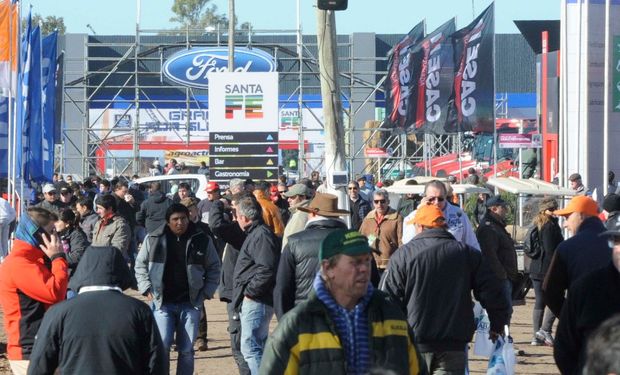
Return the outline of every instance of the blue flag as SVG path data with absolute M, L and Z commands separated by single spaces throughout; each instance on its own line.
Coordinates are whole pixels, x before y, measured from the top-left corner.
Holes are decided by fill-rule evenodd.
M 43 170 L 42 142 L 42 102 L 41 47 L 40 28 L 36 27 L 31 34 L 30 41 L 31 59 L 29 79 L 28 113 L 28 120 L 24 122 L 23 134 L 25 135 L 24 154 L 27 158 L 24 164 L 24 180 L 27 183 L 33 180 L 38 182 L 42 182 L 46 180 Z
M 42 141 L 41 145 L 42 165 L 43 174 L 50 180 L 54 172 L 54 150 L 55 140 L 56 98 L 57 88 L 61 86 L 56 81 L 60 82 L 60 77 L 56 78 L 57 68 L 57 40 L 58 32 L 56 31 L 42 39 L 42 82 L 43 98 L 42 102 L 43 108 Z
M 29 77 L 31 61 L 30 35 L 31 33 L 31 13 L 29 13 L 26 27 L 22 36 L 21 47 L 21 54 L 19 64 L 17 95 L 17 120 L 15 129 L 16 135 L 16 159 L 15 157 L 16 172 L 15 177 L 19 178 L 23 177 L 23 160 L 22 156 L 26 145 L 24 141 L 24 132 L 25 124 L 29 119 L 29 98 Z

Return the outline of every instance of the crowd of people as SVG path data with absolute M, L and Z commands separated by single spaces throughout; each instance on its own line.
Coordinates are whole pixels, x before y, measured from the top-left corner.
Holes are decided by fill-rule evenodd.
M 409 194 L 392 203 L 389 192 L 361 177 L 346 184 L 348 203 L 344 209 L 314 173 L 294 184 L 283 177 L 276 183 L 231 179 L 226 190 L 213 180 L 206 187 L 207 198 L 199 200 L 188 183 L 180 183 L 172 191 L 162 191 L 161 182 L 152 182 L 146 192 L 134 182 L 135 178 L 106 180 L 95 176 L 82 182 L 58 179 L 42 187 L 18 220 L 10 253 L 4 251 L 0 271 L 0 299 L 7 336 L 7 355 L 14 374 L 89 373 L 169 373 L 171 349 L 178 353 L 176 374 L 193 374 L 195 351 L 208 350 L 208 317 L 204 302 L 216 296 L 226 305 L 232 355 L 240 374 L 464 374 L 468 368 L 468 348 L 476 329 L 473 306 L 477 300 L 489 315 L 489 339 L 496 341 L 511 323 L 514 300 L 520 297 L 526 276 L 518 267 L 514 240 L 507 228 L 510 205 L 501 195 L 479 197 L 470 214 L 456 204 L 449 184 L 434 179 L 426 184 L 422 195 Z M 562 374 L 597 374 L 618 371 L 619 348 L 596 351 L 613 335 L 614 325 L 604 322 L 620 312 L 620 195 L 608 194 L 601 209 L 581 185 L 574 185 L 578 193 L 562 210 L 554 198 L 541 199 L 526 239 L 526 253 L 531 259 L 529 270 L 535 293 L 531 344 L 553 346 L 555 361 Z M 147 304 L 122 293 L 130 287 L 143 296 Z M 278 323 L 273 333 L 268 329 L 275 314 Z M 560 223 L 572 236 L 565 240 Z M 555 319 L 559 318 L 555 338 L 552 331 Z M 167 170 L 178 170 L 172 161 Z

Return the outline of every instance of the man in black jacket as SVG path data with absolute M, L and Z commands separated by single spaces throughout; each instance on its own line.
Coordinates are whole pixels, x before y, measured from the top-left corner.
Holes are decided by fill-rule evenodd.
M 265 343 L 268 335 L 269 323 L 273 314 L 273 290 L 280 251 L 279 250 L 279 241 L 269 227 L 262 222 L 262 212 L 260 206 L 256 200 L 249 197 L 243 197 L 235 205 L 237 221 L 241 229 L 245 231 L 247 236 L 240 250 L 233 276 L 234 283 L 233 298 L 236 310 L 240 310 L 241 332 L 241 351 L 253 375 L 258 374 Z
M 506 224 L 505 219 L 508 211 L 506 202 L 499 196 L 495 196 L 488 199 L 486 202 L 487 211 L 476 231 L 476 235 L 483 255 L 489 263 L 491 269 L 503 285 L 505 298 L 512 306 L 512 297 L 513 283 L 517 282 L 519 277 L 518 272 L 517 257 L 513 240 L 509 233 L 505 230 Z
M 407 314 L 408 324 L 415 334 L 414 342 L 421 353 L 429 373 L 442 370 L 452 373 L 464 373 L 466 366 L 466 344 L 471 341 L 475 328 L 471 296 L 471 290 L 487 311 L 490 319 L 492 336 L 497 335 L 510 320 L 511 308 L 510 303 L 503 296 L 504 291 L 500 282 L 491 270 L 485 257 L 476 249 L 457 241 L 446 229 L 446 222 L 441 210 L 436 205 L 424 205 L 419 207 L 414 218 L 416 236 L 394 253 L 390 260 L 381 289 L 389 293 Z
M 166 211 L 173 202 L 169 199 L 160 190 L 162 185 L 158 182 L 153 182 L 150 186 L 149 197 L 141 205 L 140 210 L 136 214 L 136 218 L 137 224 L 145 227 L 147 234 L 161 227 L 165 222 L 165 217 Z
M 606 240 L 612 248 L 612 261 L 607 263 L 605 267 L 596 270 L 582 277 L 571 286 L 559 320 L 554 347 L 554 356 L 556 363 L 562 374 L 581 374 L 586 360 L 586 342 L 594 330 L 604 321 L 620 311 L 620 224 L 612 230 L 606 231 L 599 235 L 601 239 Z M 585 247 L 582 251 L 586 251 Z
M 30 375 L 55 373 L 56 369 L 65 374 L 168 374 L 168 365 L 160 336 L 151 311 L 146 304 L 134 298 L 124 295 L 122 291 L 130 286 L 131 276 L 122 254 L 117 249 L 110 247 L 101 247 L 85 252 L 79 266 L 70 283 L 70 289 L 80 292 L 77 297 L 53 306 L 46 313 L 36 338 L 28 371 Z
M 240 375 L 249 375 L 250 371 L 241 351 L 241 326 L 239 314 L 235 309 L 235 305 L 233 302 L 233 276 L 235 267 L 239 254 L 239 250 L 242 246 L 246 238 L 246 234 L 239 226 L 235 220 L 234 210 L 230 210 L 224 202 L 220 199 L 213 201 L 209 214 L 209 219 L 210 227 L 213 233 L 226 242 L 222 264 L 222 269 L 220 283 L 218 291 L 219 295 L 221 301 L 226 302 L 229 325 L 228 330 L 230 337 L 232 354 L 238 368 Z M 244 197 L 248 197 L 252 199 L 253 195 L 246 193 L 237 193 L 232 196 L 232 206 L 236 207 L 237 202 Z
M 351 221 L 351 229 L 358 231 L 363 221 L 366 216 L 372 209 L 369 202 L 363 198 L 360 192 L 360 187 L 357 181 L 350 181 L 348 185 L 348 192 L 350 209 Z
M 309 217 L 304 230 L 290 236 L 286 245 L 282 251 L 278 268 L 274 293 L 274 307 L 277 318 L 279 319 L 296 305 L 307 298 L 312 288 L 312 283 L 320 265 L 318 255 L 321 243 L 326 236 L 337 229 L 347 229 L 346 224 L 338 218 L 343 215 L 348 215 L 349 211 L 338 209 L 338 198 L 334 195 L 317 193 L 315 197 L 307 207 L 299 207 L 298 209 L 308 213 Z
M 592 198 L 581 195 L 573 198 L 565 208 L 554 212 L 555 216 L 562 216 L 566 218 L 563 224 L 574 236 L 559 244 L 552 259 L 543 284 L 543 294 L 545 303 L 556 316 L 560 316 L 565 297 L 565 291 L 569 289 L 574 282 L 586 274 L 608 264 L 611 257 L 611 250 L 606 239 L 599 236 L 606 229 L 598 216 L 598 205 Z

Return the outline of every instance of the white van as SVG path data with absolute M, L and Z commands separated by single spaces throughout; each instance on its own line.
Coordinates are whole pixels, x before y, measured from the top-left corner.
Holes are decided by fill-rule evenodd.
M 187 182 L 190 186 L 191 190 L 197 198 L 202 200 L 207 198 L 206 190 L 208 181 L 204 174 L 176 174 L 172 175 L 164 175 L 144 177 L 136 180 L 135 183 L 141 185 L 145 185 L 144 191 L 148 191 L 148 188 L 151 182 L 161 182 L 161 191 L 166 194 L 170 192 L 172 186 L 177 185 L 182 182 Z

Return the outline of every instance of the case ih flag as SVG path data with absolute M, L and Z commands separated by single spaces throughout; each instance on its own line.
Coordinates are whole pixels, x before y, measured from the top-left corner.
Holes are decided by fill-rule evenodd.
M 452 37 L 454 47 L 455 69 L 453 97 L 449 106 L 448 120 L 445 131 L 449 133 L 467 131 L 482 132 L 494 132 L 494 100 L 495 96 L 494 83 L 494 5 L 493 3 L 468 26 L 455 32 Z
M 409 97 L 414 84 L 411 70 L 412 66 L 410 60 L 411 55 L 410 52 L 424 37 L 425 28 L 424 21 L 418 24 L 398 43 L 392 48 L 391 52 L 388 56 L 388 74 L 384 84 L 385 92 L 386 109 L 385 128 L 400 128 L 404 129 L 413 122 L 409 108 L 410 103 Z
M 452 19 L 427 36 L 412 52 L 412 58 L 415 88 L 410 95 L 410 106 L 415 122 L 407 128 L 408 133 L 427 133 L 443 134 L 447 116 L 448 106 L 452 92 L 454 73 L 454 61 L 451 37 L 455 30 L 455 21 Z

